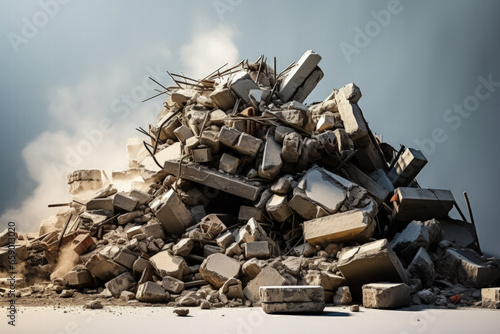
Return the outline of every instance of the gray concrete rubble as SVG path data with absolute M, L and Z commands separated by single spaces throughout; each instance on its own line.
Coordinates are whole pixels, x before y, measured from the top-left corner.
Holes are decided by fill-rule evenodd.
M 321 101 L 313 102 L 309 96 L 324 74 L 318 66 L 322 57 L 309 49 L 289 67 L 278 69 L 262 56 L 253 62 L 246 59 L 234 66 L 227 64 L 203 78 L 191 78 L 171 73 L 172 82 L 162 82 L 167 90 L 156 118 L 140 131 L 142 136 L 127 139 L 124 145 L 128 168 L 120 170 L 105 171 L 98 168 L 72 171 L 67 178 L 70 196 L 48 205 L 52 215 L 40 222 L 37 233 L 21 233 L 9 224 L 0 235 L 0 275 L 8 276 L 14 268 L 23 282 L 21 297 L 28 298 L 27 293 L 48 298 L 98 293 L 100 297 L 137 303 L 159 303 L 179 309 L 186 307 L 215 308 L 224 307 L 261 306 L 266 313 L 320 312 L 325 305 L 356 306 L 363 302 L 366 307 L 395 308 L 425 304 L 431 307 L 471 307 L 480 306 L 483 287 L 483 307 L 498 308 L 498 287 L 500 283 L 500 260 L 482 254 L 476 226 L 481 227 L 483 223 L 450 218 L 451 208 L 459 206 L 449 190 L 420 187 L 417 179 L 427 160 L 419 150 L 412 148 L 399 150 L 370 129 L 369 115 L 377 117 L 354 82 L 334 89 Z

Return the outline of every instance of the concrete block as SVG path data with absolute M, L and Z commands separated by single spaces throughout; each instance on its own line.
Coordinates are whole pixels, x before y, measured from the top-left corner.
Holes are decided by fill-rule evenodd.
M 130 197 L 137 199 L 139 205 L 145 205 L 152 201 L 154 197 L 151 195 L 145 192 L 135 189 L 133 189 L 130 194 Z
M 241 222 L 247 222 L 252 218 L 259 222 L 265 221 L 265 217 L 261 211 L 257 208 L 252 206 L 246 206 L 242 205 L 244 206 L 240 206 L 240 208 L 238 216 L 238 221 Z
M 349 305 L 352 301 L 352 296 L 350 292 L 350 290 L 348 286 L 343 286 L 338 288 L 333 298 L 333 301 L 334 305 Z
M 254 242 L 249 242 L 245 244 L 245 258 L 248 259 L 255 257 L 255 258 L 264 259 L 269 258 L 271 254 L 270 255 L 269 245 L 268 241 L 256 241 Z
M 178 279 L 182 279 L 183 275 L 187 274 L 189 271 L 188 267 L 185 261 L 182 257 L 172 255 L 167 251 L 162 251 L 152 256 L 149 260 L 153 266 L 158 274 L 162 277 L 170 276 Z
M 170 297 L 169 295 L 162 286 L 156 283 L 148 281 L 142 284 L 138 287 L 136 295 L 136 299 L 141 302 L 154 303 L 158 303 L 167 301 Z
M 292 254 L 296 256 L 303 256 L 307 257 L 311 256 L 316 252 L 316 248 L 309 243 L 307 242 L 304 243 L 293 248 Z
M 297 184 L 294 180 L 294 177 L 291 175 L 283 175 L 285 176 L 279 178 L 271 187 L 270 190 L 275 194 L 282 195 L 284 196 L 289 194 Z
M 133 269 L 133 266 L 136 261 L 138 257 L 139 256 L 131 252 L 126 249 L 122 249 L 121 251 L 116 254 L 113 258 L 113 261 L 131 270 Z
M 236 278 L 238 277 L 240 269 L 240 264 L 238 261 L 223 254 L 211 254 L 208 258 L 204 260 L 200 268 L 200 272 L 205 280 L 214 286 L 214 287 L 219 288 L 231 277 Z
M 437 263 L 436 270 L 446 277 L 453 278 L 458 278 L 458 281 L 467 287 L 483 288 L 495 283 L 500 279 L 500 268 L 491 265 L 482 260 L 480 256 L 472 250 L 466 249 L 461 249 L 461 250 L 449 248 Z
M 289 207 L 287 201 L 287 197 L 275 194 L 274 194 L 266 204 L 266 210 L 270 216 L 272 220 L 279 222 L 285 222 L 288 218 L 292 216 L 292 212 Z
M 262 162 L 259 168 L 259 176 L 263 178 L 271 180 L 274 179 L 279 172 L 281 168 L 283 163 L 281 157 L 281 153 L 282 149 L 281 145 L 276 142 L 272 137 L 268 137 L 265 145 Z
M 184 106 L 187 102 L 195 97 L 197 93 L 195 90 L 191 89 L 177 89 L 171 93 L 171 100 L 175 103 L 180 107 Z
M 405 283 L 370 283 L 372 284 L 367 284 L 362 287 L 363 295 L 363 306 L 367 308 L 388 309 L 394 309 L 409 306 L 410 300 L 410 289 Z
M 349 176 L 349 179 L 367 190 L 369 195 L 380 205 L 392 193 L 394 189 L 388 190 L 378 183 L 368 175 L 354 165 L 349 163 L 345 168 L 345 170 Z
M 200 140 L 200 144 L 208 146 L 211 150 L 211 153 L 215 154 L 219 152 L 220 148 L 220 142 L 218 138 L 218 131 L 208 129 L 204 129 L 202 133 Z
M 85 264 L 86 268 L 96 277 L 102 281 L 106 282 L 119 275 L 125 272 L 128 272 L 126 268 L 113 261 L 98 253 L 93 255 Z
M 224 175 L 215 170 L 210 169 L 204 166 L 187 164 L 182 166 L 182 178 L 208 186 L 234 195 L 240 197 L 254 201 L 258 198 L 263 189 L 262 185 L 257 182 L 249 181 L 234 176 Z M 167 162 L 165 164 L 165 170 L 170 174 L 177 176 L 179 167 L 178 162 Z
M 399 259 L 390 246 L 386 238 L 357 246 L 351 247 L 343 250 L 339 256 L 338 268 L 349 284 L 354 300 L 361 300 L 361 288 L 364 284 L 378 282 L 408 283 L 408 279 L 405 271 Z
M 234 236 L 230 231 L 226 231 L 225 233 L 219 236 L 216 240 L 218 246 L 224 249 L 227 249 L 235 240 Z
M 88 203 L 87 201 L 86 208 L 88 210 L 107 210 L 114 211 L 113 200 L 112 198 L 98 198 L 94 199 L 91 199 Z
M 186 228 L 190 226 L 194 221 L 190 212 L 173 189 L 170 190 L 154 200 L 150 203 L 150 207 L 155 214 L 164 229 L 168 234 L 181 235 L 185 232 Z
M 114 197 L 112 202 L 114 207 L 118 210 L 126 211 L 130 212 L 135 210 L 135 209 L 138 204 L 138 200 L 122 193 L 117 193 Z
M 313 71 L 306 79 L 303 83 L 296 91 L 292 97 L 292 100 L 296 101 L 301 103 L 305 101 L 305 100 L 314 89 L 324 76 L 323 71 L 317 66 Z
M 136 211 L 128 212 L 117 217 L 117 221 L 118 225 L 125 225 L 135 220 L 135 219 L 143 216 L 143 212 L 138 210 Z
M 157 219 L 150 221 L 145 225 L 144 224 L 141 228 L 142 233 L 143 233 L 148 237 L 152 237 L 150 238 L 156 239 L 160 238 L 161 239 L 166 239 L 165 234 L 162 225 Z
M 94 239 L 90 236 L 91 235 L 87 233 L 85 234 L 81 234 L 77 235 L 73 241 L 71 246 L 74 251 L 79 255 L 81 255 L 88 251 L 89 249 L 95 245 Z
M 148 260 L 144 258 L 140 257 L 136 259 L 136 260 L 133 264 L 133 270 L 134 274 L 139 275 L 143 273 L 146 268 L 149 268 L 150 270 L 154 270 L 154 268 L 149 260 Z
M 181 126 L 175 129 L 174 132 L 175 135 L 180 142 L 185 143 L 187 139 L 193 137 L 194 135 L 192 131 L 186 126 L 185 125 L 181 125 Z
M 96 169 L 92 170 L 77 170 L 72 173 L 68 173 L 67 177 L 69 188 L 69 193 L 73 195 L 77 194 L 81 192 L 92 190 L 97 190 L 101 189 L 103 185 L 101 177 L 101 171 Z
M 307 50 L 301 57 L 288 73 L 282 81 L 280 85 L 278 90 L 281 100 L 285 102 L 290 101 L 299 88 L 306 80 L 316 68 L 322 57 L 315 53 L 311 50 Z M 302 101 L 295 99 L 301 103 Z
M 257 85 L 252 79 L 248 73 L 244 71 L 240 71 L 233 76 L 228 84 L 230 89 L 240 98 L 246 103 L 250 103 L 249 92 L 254 89 L 260 89 Z
M 278 125 L 275 129 L 275 132 L 274 137 L 275 141 L 281 144 L 283 144 L 284 139 L 286 135 L 290 133 L 295 132 L 293 128 L 287 127 L 282 125 Z
M 438 219 L 447 217 L 449 211 L 453 208 L 455 201 L 453 195 L 450 190 L 430 189 L 401 187 L 396 189 L 395 194 L 397 195 L 397 199 L 393 203 L 394 207 L 393 212 L 394 219 L 402 222 L 416 220 L 423 221 L 434 218 Z
M 173 248 L 173 254 L 177 256 L 185 257 L 189 255 L 192 250 L 194 246 L 194 242 L 192 239 L 186 238 L 182 238 Z
M 126 272 L 122 274 L 105 283 L 105 287 L 110 291 L 113 296 L 113 297 L 117 298 L 120 296 L 121 292 L 125 291 L 131 288 L 135 285 L 135 280 L 133 276 L 128 272 Z
M 218 134 L 218 138 L 219 142 L 225 145 L 233 148 L 241 134 L 241 132 L 233 128 L 228 127 L 226 126 L 222 126 Z
M 336 94 L 341 94 L 348 100 L 352 103 L 357 103 L 362 96 L 362 94 L 360 88 L 353 83 L 349 83 L 341 88 Z
M 280 112 L 280 114 L 282 122 L 295 128 L 302 128 L 306 119 L 305 114 L 303 111 L 294 109 L 285 109 Z
M 259 150 L 262 145 L 262 140 L 244 132 L 242 132 L 233 148 L 241 154 L 246 155 L 251 157 L 255 157 L 259 151 Z
M 262 286 L 281 286 L 286 284 L 286 280 L 277 270 L 269 266 L 262 269 L 256 277 L 249 282 L 243 290 L 245 297 L 254 303 L 260 300 L 259 289 Z
M 200 227 L 203 233 L 211 240 L 212 240 L 217 237 L 220 233 L 224 232 L 227 228 L 223 222 L 219 218 L 216 214 L 209 214 L 202 219 L 200 223 Z
M 76 270 L 73 269 L 63 276 L 63 278 L 67 283 L 68 287 L 73 288 L 80 289 L 87 288 L 91 288 L 95 285 L 95 281 L 90 271 L 86 269 L 82 269 Z
M 240 299 L 244 300 L 244 296 L 242 287 L 242 283 L 240 280 L 233 278 L 229 278 L 223 285 L 219 290 L 219 296 L 222 292 L 228 299 Z
M 236 102 L 236 100 L 233 95 L 230 89 L 228 88 L 221 88 L 217 87 L 209 96 L 216 106 L 224 111 L 227 111 L 233 108 L 233 107 Z
M 243 251 L 242 250 L 239 244 L 235 242 L 234 242 L 228 247 L 227 247 L 224 254 L 227 256 L 237 256 L 241 255 Z
M 316 125 L 316 131 L 319 133 L 325 132 L 325 131 L 334 129 L 336 124 L 335 119 L 335 117 L 331 114 L 323 114 L 319 119 Z
M 325 291 L 332 292 L 336 291 L 339 287 L 347 285 L 346 279 L 340 276 L 334 274 L 330 272 L 315 270 L 309 270 L 307 274 L 306 274 L 304 278 L 308 285 L 317 286 L 321 286 Z
M 203 257 L 207 258 L 208 257 L 213 254 L 224 254 L 225 249 L 218 246 L 209 244 L 207 244 L 203 246 Z
M 500 290 L 499 286 L 494 288 L 485 288 L 481 289 L 482 305 L 483 308 L 485 308 L 500 309 Z
M 372 217 L 367 213 L 357 209 L 347 211 L 310 220 L 304 222 L 304 234 L 306 241 L 313 245 L 326 245 L 333 242 L 351 242 L 355 241 L 362 242 L 366 242 L 372 237 L 376 224 Z
M 302 153 L 302 136 L 296 132 L 290 132 L 284 136 L 283 140 L 282 153 L 282 158 L 285 162 L 292 163 L 297 163 L 299 160 Z
M 193 160 L 198 163 L 204 163 L 212 161 L 212 153 L 211 148 L 207 147 L 205 148 L 199 148 L 192 150 Z
M 409 263 L 415 256 L 419 249 L 419 248 L 423 247 L 425 249 L 429 248 L 430 240 L 428 229 L 419 222 L 414 221 L 410 222 L 402 232 L 396 235 L 390 244 L 393 250 L 400 256 Z
M 262 309 L 267 313 L 317 313 L 322 312 L 325 306 L 324 292 L 322 288 L 318 286 L 266 286 L 259 289 L 260 293 L 260 297 L 262 304 Z
M 408 271 L 411 275 L 420 279 L 424 287 L 432 287 L 436 278 L 435 267 L 433 262 L 431 258 L 425 248 L 421 247 L 417 252 L 414 258 L 408 267 Z
M 167 276 L 163 278 L 162 282 L 162 286 L 167 292 L 177 294 L 181 293 L 184 289 L 185 288 L 184 283 L 184 282 L 176 278 Z
M 428 162 L 423 153 L 419 150 L 411 148 L 407 148 L 399 158 L 396 162 L 393 168 L 389 171 L 387 175 L 395 187 L 406 187 L 415 179 L 418 174 Z
M 240 160 L 237 158 L 229 154 L 225 153 L 224 152 L 219 161 L 219 169 L 220 169 L 227 173 L 231 174 L 235 174 L 237 171 L 239 164 Z
M 339 91 L 335 97 L 340 115 L 343 122 L 345 131 L 354 142 L 359 146 L 366 146 L 370 140 L 369 133 L 368 125 L 364 119 L 362 112 L 358 105 L 349 101 L 345 95 Z

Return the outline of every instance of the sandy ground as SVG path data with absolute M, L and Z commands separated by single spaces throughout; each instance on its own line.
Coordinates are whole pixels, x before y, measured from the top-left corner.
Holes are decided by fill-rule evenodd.
M 270 333 L 281 334 L 284 330 L 288 333 L 319 333 L 323 332 L 342 333 L 498 333 L 500 326 L 500 311 L 483 309 L 463 309 L 453 310 L 445 309 L 401 310 L 392 311 L 367 309 L 361 308 L 361 312 L 353 313 L 348 308 L 336 307 L 327 307 L 321 315 L 267 315 L 259 308 L 227 308 L 207 310 L 191 308 L 188 317 L 179 317 L 172 313 L 173 308 L 157 307 L 108 306 L 101 310 L 89 310 L 73 306 L 61 306 L 59 307 L 21 307 L 16 320 L 16 327 L 9 326 L 5 316 L 1 316 L 0 333 L 51 333 L 55 334 L 100 333 L 200 333 L 235 334 Z

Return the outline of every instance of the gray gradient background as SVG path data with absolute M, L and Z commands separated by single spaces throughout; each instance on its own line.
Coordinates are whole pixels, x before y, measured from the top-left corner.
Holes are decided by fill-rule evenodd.
M 445 111 L 474 93 L 480 76 L 500 81 L 500 51 L 498 35 L 500 31 L 500 1 L 462 1 L 400 0 L 401 11 L 348 62 L 340 47 L 342 42 L 354 45 L 356 27 L 364 30 L 367 23 L 374 20 L 371 12 L 386 9 L 390 1 L 219 1 L 230 4 L 225 13 L 218 12 L 213 1 L 92 1 L 74 0 L 60 7 L 58 13 L 16 52 L 9 41 L 9 32 L 22 35 L 23 17 L 30 19 L 41 10 L 38 1 L 9 0 L 0 2 L 0 107 L 1 113 L 0 148 L 1 152 L 0 197 L 1 225 L 13 219 L 23 231 L 35 231 L 41 220 L 58 211 L 46 208 L 47 203 L 69 200 L 64 181 L 54 171 L 54 161 L 64 163 L 64 153 L 78 145 L 103 117 L 111 119 L 115 130 L 105 136 L 79 164 L 77 168 L 125 168 L 125 138 L 140 136 L 133 128 L 154 122 L 164 97 L 128 108 L 129 115 L 122 120 L 112 104 L 141 84 L 149 66 L 194 76 L 206 74 L 227 61 L 235 62 L 243 58 L 255 59 L 261 54 L 277 57 L 279 70 L 298 59 L 305 50 L 312 49 L 324 57 L 320 64 L 325 76 L 306 102 L 321 101 L 335 88 L 354 81 L 361 89 L 364 95 L 359 103 L 372 129 L 395 147 L 401 144 L 415 148 L 415 140 L 429 139 L 434 128 L 442 128 L 447 138 L 428 156 L 429 162 L 418 178 L 422 187 L 451 189 L 462 209 L 466 213 L 462 192 L 467 191 L 470 197 L 483 250 L 498 257 L 500 253 L 497 242 L 500 226 L 496 213 L 499 161 L 497 148 L 500 93 L 498 88 L 456 129 L 442 119 Z M 164 76 L 160 82 L 171 84 Z M 202 61 L 207 54 L 211 61 Z

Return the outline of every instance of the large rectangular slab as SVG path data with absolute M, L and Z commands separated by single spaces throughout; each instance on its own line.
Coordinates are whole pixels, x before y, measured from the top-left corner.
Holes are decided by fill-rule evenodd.
M 202 184 L 234 195 L 240 197 L 254 201 L 257 200 L 259 195 L 263 188 L 258 182 L 252 182 L 233 176 L 224 175 L 215 170 L 212 170 L 203 166 L 191 164 L 183 164 L 181 171 L 181 178 Z M 179 163 L 176 161 L 166 161 L 164 167 L 165 171 L 170 174 L 177 176 L 179 171 Z
M 397 200 L 393 202 L 394 204 L 393 217 L 399 221 L 406 221 L 419 220 L 423 221 L 434 218 L 445 218 L 453 207 L 455 202 L 453 195 L 450 190 L 413 188 L 407 187 L 401 187 L 396 190 Z

